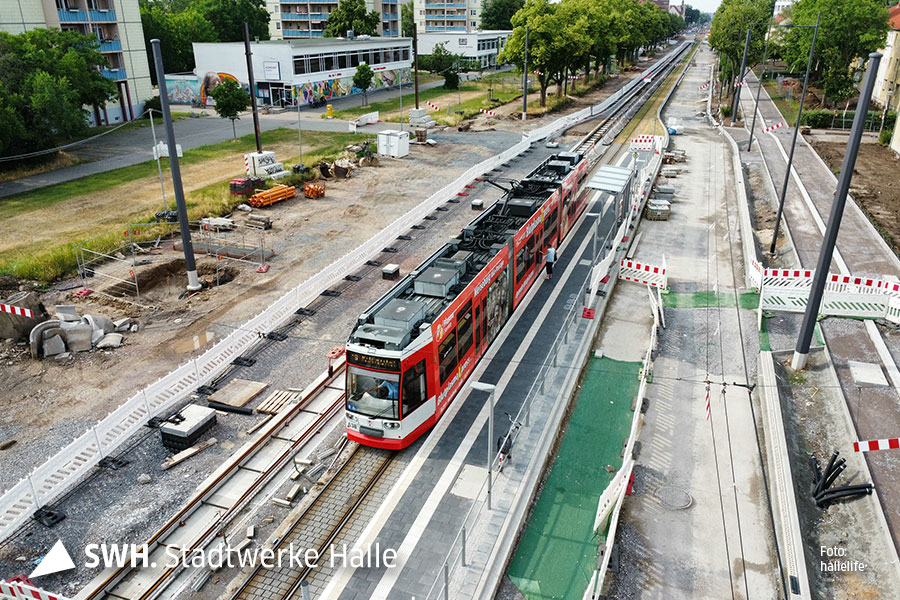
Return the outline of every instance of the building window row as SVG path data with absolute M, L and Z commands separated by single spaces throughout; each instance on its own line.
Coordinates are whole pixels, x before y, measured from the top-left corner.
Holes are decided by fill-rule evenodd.
M 408 46 L 399 46 L 397 47 L 311 55 L 294 58 L 294 74 L 299 75 L 311 73 L 326 72 L 341 69 L 354 68 L 363 63 L 371 65 L 377 65 L 386 63 L 406 61 L 410 59 L 410 50 Z

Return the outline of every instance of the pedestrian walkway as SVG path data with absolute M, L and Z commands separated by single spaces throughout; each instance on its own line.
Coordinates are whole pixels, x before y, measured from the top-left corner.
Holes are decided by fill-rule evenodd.
M 527 600 L 581 600 L 597 565 L 598 542 L 605 538 L 606 527 L 595 533 L 594 524 L 599 498 L 622 465 L 622 442 L 629 437 L 634 399 L 638 390 L 641 362 L 628 362 L 596 357 L 591 359 L 557 456 L 508 571 L 508 576 Z M 642 336 L 635 332 L 635 339 L 646 339 L 650 333 L 648 328 Z

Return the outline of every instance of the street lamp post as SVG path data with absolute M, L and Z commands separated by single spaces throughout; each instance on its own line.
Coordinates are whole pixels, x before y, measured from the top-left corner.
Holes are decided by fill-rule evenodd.
M 749 151 L 752 144 L 755 127 L 758 111 L 759 102 L 765 74 L 772 19 L 767 22 L 767 27 L 762 66 L 760 73 L 759 82 L 754 106 L 754 110 L 751 127 L 748 140 L 747 149 Z
M 805 97 L 807 92 L 808 81 L 817 37 L 821 13 L 818 13 L 811 46 L 809 54 L 807 67 L 802 90 L 800 103 L 796 120 L 792 136 L 792 141 L 782 188 L 773 236 L 769 252 L 773 256 L 776 252 L 776 244 L 783 212 L 786 194 L 790 176 L 797 137 L 799 131 Z M 814 26 L 804 25 L 787 25 L 784 27 L 802 27 L 809 28 Z
M 823 240 L 811 289 L 791 365 L 795 371 L 805 367 L 830 265 L 855 164 L 857 157 L 879 65 L 882 55 L 876 52 L 869 55 L 869 62 L 864 83 L 861 92 L 840 173 L 840 177 L 831 209 L 827 227 Z
M 489 394 L 488 402 L 489 410 L 488 424 L 487 455 L 487 471 L 488 475 L 487 482 L 487 504 L 488 510 L 491 510 L 492 491 L 492 469 L 493 459 L 495 454 L 493 444 L 494 435 L 493 429 L 494 398 L 496 385 L 479 382 L 474 382 L 470 385 L 472 389 L 485 392 Z
M 740 98 L 740 93 L 744 76 L 744 75 L 752 28 L 748 28 L 745 39 L 745 45 L 737 84 L 734 95 L 732 110 L 731 123 L 733 126 L 737 119 L 737 114 Z

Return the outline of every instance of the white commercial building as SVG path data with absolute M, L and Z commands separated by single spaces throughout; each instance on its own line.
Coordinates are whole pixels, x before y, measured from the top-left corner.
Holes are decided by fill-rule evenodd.
M 483 68 L 489 68 L 497 66 L 499 54 L 512 34 L 512 30 L 496 30 L 492 31 L 478 31 L 458 33 L 426 33 L 418 35 L 418 50 L 421 55 L 430 55 L 437 44 L 444 44 L 445 49 L 452 53 L 462 55 L 467 58 L 479 61 Z
M 790 7 L 794 4 L 796 0 L 776 0 L 775 3 L 773 16 L 777 16 L 783 13 L 786 9 Z
M 295 105 L 297 101 L 308 103 L 361 93 L 352 83 L 357 66 L 364 63 L 369 65 L 375 73 L 370 91 L 410 82 L 412 44 L 410 38 L 325 38 L 319 39 L 266 41 L 251 43 L 252 62 L 256 87 L 255 93 L 262 104 L 280 106 Z M 249 80 L 243 43 L 193 43 L 196 67 L 194 76 L 166 75 L 166 81 L 170 102 L 178 104 L 205 104 L 210 90 L 224 79 L 232 79 L 247 87 Z
M 92 112 L 90 119 L 93 124 L 106 124 L 132 120 L 140 116 L 145 101 L 153 95 L 149 66 L 137 0 L 0 0 L 0 31 L 16 34 L 39 28 L 49 28 L 78 31 L 83 34 L 94 34 L 100 43 L 100 50 L 111 66 L 101 70 L 102 74 L 115 82 L 117 86 L 117 96 L 113 103 Z

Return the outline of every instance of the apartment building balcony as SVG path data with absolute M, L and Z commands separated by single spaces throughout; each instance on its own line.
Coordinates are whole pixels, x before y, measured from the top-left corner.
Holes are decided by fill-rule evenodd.
M 284 38 L 300 38 L 319 37 L 323 37 L 325 31 L 321 30 L 297 29 L 283 29 L 282 32 Z
M 466 9 L 467 5 L 464 3 L 426 3 L 425 8 L 428 9 Z
M 61 23 L 84 22 L 88 22 L 88 15 L 87 11 L 73 9 L 69 10 L 58 10 L 59 19 Z
M 101 42 L 100 47 L 100 52 L 122 52 L 122 47 L 121 42 L 117 40 L 113 41 L 107 41 Z
M 397 20 L 398 18 L 398 13 L 384 12 L 382 14 L 382 18 L 386 20 Z
M 466 26 L 430 26 L 426 25 L 426 31 L 442 32 L 447 31 L 466 31 Z
M 120 69 L 100 69 L 101 74 L 106 77 L 113 80 L 122 80 L 127 79 L 127 73 L 125 69 L 118 68 Z
M 90 10 L 89 13 L 90 21 L 95 23 L 108 22 L 117 22 L 116 12 L 113 10 L 102 9 L 100 10 Z
M 397 29 L 389 29 L 383 28 L 383 36 L 388 37 L 398 37 L 399 35 L 399 30 Z

